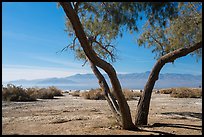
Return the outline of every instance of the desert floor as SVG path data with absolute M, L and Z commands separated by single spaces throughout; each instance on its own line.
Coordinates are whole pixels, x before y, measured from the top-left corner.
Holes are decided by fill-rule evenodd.
M 54 99 L 44 99 L 32 102 L 6 102 L 2 101 L 2 135 L 11 134 L 15 134 L 58 135 L 112 135 L 116 134 L 118 135 L 122 134 L 141 135 L 162 135 L 166 134 L 187 135 L 202 135 L 202 99 L 200 98 L 195 99 L 191 98 L 173 98 L 166 94 L 152 94 L 149 116 L 149 126 L 140 127 L 141 131 L 133 131 L 123 130 L 117 125 L 106 100 L 88 100 L 81 97 L 74 97 L 68 94 L 69 93 L 64 93 L 65 96 L 57 97 Z M 138 100 L 127 101 L 130 107 L 133 120 L 134 122 L 135 111 L 137 104 Z

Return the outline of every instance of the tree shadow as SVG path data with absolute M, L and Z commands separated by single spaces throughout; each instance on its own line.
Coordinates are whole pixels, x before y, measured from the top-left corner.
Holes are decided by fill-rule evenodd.
M 183 124 L 179 124 L 163 123 L 155 123 L 152 125 L 148 125 L 140 126 L 146 128 L 161 127 L 167 127 L 182 128 L 194 130 L 198 130 L 202 131 L 202 126 L 197 125 Z M 160 135 L 177 135 L 175 134 L 162 131 L 149 130 L 143 129 L 138 130 L 141 132 L 145 132 L 158 133 Z M 153 135 L 152 133 L 151 135 Z
M 167 115 L 178 115 L 186 117 L 198 118 L 198 119 L 202 120 L 202 113 L 188 112 L 165 112 L 160 114 Z
M 196 125 L 182 124 L 178 124 L 164 123 L 154 123 L 153 125 L 149 125 L 147 126 L 151 128 L 154 127 L 171 127 L 180 128 L 184 128 L 194 130 L 202 130 L 202 126 Z
M 158 133 L 160 135 L 177 135 L 175 134 L 162 131 L 149 130 L 143 129 L 141 129 L 137 132 L 145 132 Z M 151 134 L 149 135 L 153 135 L 155 134 Z

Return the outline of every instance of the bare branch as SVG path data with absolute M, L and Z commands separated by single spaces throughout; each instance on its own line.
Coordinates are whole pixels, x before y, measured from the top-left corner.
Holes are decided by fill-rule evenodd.
M 98 44 L 98 45 L 110 55 L 112 61 L 114 61 L 115 58 L 113 53 L 108 50 L 107 47 L 109 45 L 107 45 L 104 47 L 101 43 L 96 40 L 92 41 Z
M 164 50 L 163 45 L 155 38 L 149 33 L 151 38 L 161 47 L 162 51 L 162 56 L 163 56 L 165 51 Z
M 62 49 L 61 50 L 56 52 L 57 53 L 65 51 L 67 51 L 68 47 L 69 49 L 71 45 L 72 46 L 74 47 L 75 46 L 75 42 L 77 37 L 76 36 L 73 40 L 73 43 L 71 43 L 67 46 L 66 46 Z
M 83 62 L 82 67 L 84 67 L 84 65 L 88 62 L 87 58 L 84 63 Z

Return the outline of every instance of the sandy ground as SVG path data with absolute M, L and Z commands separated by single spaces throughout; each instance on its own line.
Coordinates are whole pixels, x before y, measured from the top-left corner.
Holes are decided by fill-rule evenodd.
M 166 134 L 187 135 L 202 135 L 202 99 L 182 98 L 173 98 L 168 95 L 162 94 L 155 94 L 153 93 L 150 106 L 149 119 L 149 126 L 139 128 L 143 131 L 129 131 L 120 129 L 117 125 L 106 100 L 87 100 L 80 97 L 74 97 L 66 93 L 61 97 L 55 97 L 55 99 L 45 99 L 32 102 L 6 102 L 2 101 L 2 135 L 11 134 L 16 134 L 57 135 L 112 135 L 116 134 L 118 135 L 122 134 L 141 135 L 162 135 Z M 131 110 L 133 121 L 138 100 L 134 100 L 132 101 L 128 101 Z

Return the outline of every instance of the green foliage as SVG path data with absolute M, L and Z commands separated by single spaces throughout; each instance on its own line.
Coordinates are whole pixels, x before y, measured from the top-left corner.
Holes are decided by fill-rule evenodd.
M 117 56 L 116 53 L 116 49 L 114 44 L 112 44 L 119 36 L 122 37 L 124 29 L 132 31 L 138 31 L 137 20 L 142 18 L 141 13 L 144 13 L 151 23 L 157 20 L 159 24 L 164 24 L 166 17 L 175 17 L 177 14 L 175 6 L 178 4 L 166 2 L 162 3 L 154 2 L 99 2 L 72 2 L 72 5 L 79 17 L 87 37 L 90 43 L 97 55 L 101 58 L 112 62 L 116 61 Z M 63 50 L 68 48 L 72 49 L 75 53 L 75 58 L 83 60 L 87 60 L 83 50 L 80 45 L 76 37 L 70 21 L 67 18 L 66 25 L 66 31 L 68 32 L 68 36 L 73 38 L 73 42 L 63 49 Z
M 143 28 L 144 32 L 142 33 L 140 37 L 137 41 L 139 46 L 144 46 L 148 48 L 153 48 L 152 52 L 156 53 L 156 58 L 158 58 L 170 52 L 182 47 L 186 47 L 191 46 L 196 43 L 202 41 L 202 13 L 201 8 L 202 10 L 202 4 L 200 3 L 194 3 L 188 2 L 186 3 L 179 3 L 178 5 L 179 13 L 177 18 L 171 18 L 168 20 L 166 20 L 166 25 L 165 27 L 161 27 L 156 21 L 154 25 L 151 25 L 151 21 L 147 21 Z M 199 49 L 192 53 L 197 55 L 197 57 L 201 57 L 201 49 Z

